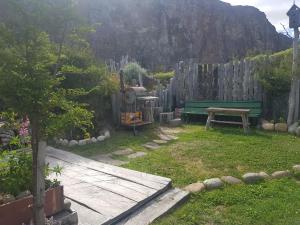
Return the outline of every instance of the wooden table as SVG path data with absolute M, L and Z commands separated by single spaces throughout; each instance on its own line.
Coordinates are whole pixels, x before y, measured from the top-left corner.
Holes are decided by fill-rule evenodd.
M 211 127 L 211 123 L 234 124 L 237 125 L 242 125 L 244 129 L 244 132 L 247 133 L 249 132 L 249 117 L 250 109 L 246 109 L 226 108 L 207 108 L 206 110 L 208 114 L 208 117 L 206 125 L 206 130 L 207 130 Z M 230 121 L 223 121 L 215 120 L 215 115 L 222 115 L 241 116 L 242 122 Z

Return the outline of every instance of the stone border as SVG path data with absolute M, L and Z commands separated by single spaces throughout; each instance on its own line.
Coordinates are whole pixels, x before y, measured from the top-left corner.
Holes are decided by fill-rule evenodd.
M 76 140 L 59 139 L 55 138 L 54 139 L 55 143 L 62 146 L 74 147 L 75 146 L 85 146 L 85 145 L 98 143 L 110 138 L 111 136 L 110 132 L 108 130 L 103 133 L 105 134 L 97 137 L 98 138 L 94 137 L 88 139 Z
M 202 182 L 199 182 L 191 184 L 183 188 L 183 190 L 193 193 L 202 192 L 206 190 L 209 191 L 223 188 L 225 184 L 230 185 L 240 185 L 244 183 L 245 184 L 255 184 L 273 179 L 279 179 L 287 177 L 292 177 L 300 174 L 300 164 L 298 165 L 294 165 L 292 169 L 292 172 L 288 170 L 282 171 L 278 171 L 274 172 L 271 176 L 264 172 L 254 173 L 247 173 L 242 176 L 242 180 L 239 179 L 232 176 L 224 176 L 220 178 L 215 178 L 207 179 Z

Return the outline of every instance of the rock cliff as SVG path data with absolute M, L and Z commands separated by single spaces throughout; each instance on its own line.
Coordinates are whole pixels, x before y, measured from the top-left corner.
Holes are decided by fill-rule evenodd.
M 277 51 L 290 47 L 290 40 L 283 35 L 277 33 L 274 27 L 267 19 L 264 13 L 253 7 L 247 6 L 235 6 L 216 0 L 80 0 L 80 10 L 88 19 L 92 23 L 102 23 L 92 39 L 92 45 L 98 58 L 119 60 L 122 56 L 126 55 L 137 60 L 148 68 L 169 67 L 180 60 L 191 58 L 197 58 L 202 63 L 219 63 L 228 61 L 233 58 L 240 58 L 255 52 Z

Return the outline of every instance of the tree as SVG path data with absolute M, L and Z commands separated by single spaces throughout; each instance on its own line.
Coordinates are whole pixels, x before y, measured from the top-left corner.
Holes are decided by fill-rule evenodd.
M 47 137 L 52 135 L 65 126 L 62 124 L 74 123 L 76 127 L 88 126 L 91 124 L 92 114 L 75 102 L 71 101 L 69 97 L 73 95 L 74 91 L 66 90 L 60 87 L 61 78 L 53 75 L 56 67 L 58 57 L 57 53 L 47 34 L 39 29 L 34 23 L 37 18 L 33 18 L 29 13 L 22 11 L 22 19 L 26 21 L 25 28 L 9 29 L 3 23 L 0 27 L 0 59 L 0 95 L 6 106 L 21 116 L 28 116 L 31 124 L 31 141 L 33 161 L 33 186 L 34 206 L 33 210 L 34 218 L 34 224 L 39 225 L 44 225 L 44 163 L 44 151 L 45 144 L 43 144 Z

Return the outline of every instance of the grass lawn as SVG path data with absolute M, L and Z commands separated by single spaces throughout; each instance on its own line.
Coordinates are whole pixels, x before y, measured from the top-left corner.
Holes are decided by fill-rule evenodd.
M 240 128 L 217 128 L 210 131 L 205 131 L 203 126 L 197 125 L 189 125 L 182 128 L 182 132 L 176 135 L 180 138 L 168 144 L 156 151 L 149 151 L 146 157 L 130 161 L 126 166 L 128 168 L 172 178 L 174 187 L 183 187 L 189 184 L 209 178 L 230 175 L 240 177 L 246 172 L 258 172 L 263 171 L 271 173 L 277 170 L 291 169 L 294 164 L 300 164 L 300 139 L 286 134 L 268 133 L 254 130 L 250 135 L 245 136 Z M 222 190 L 193 194 L 187 203 L 169 215 L 154 223 L 157 225 L 186 224 L 202 224 L 211 225 L 220 224 L 233 225 L 237 224 L 280 225 L 300 224 L 300 185 L 294 178 L 272 181 L 255 185 L 228 186 Z M 130 147 L 136 150 L 147 151 L 139 145 L 155 138 L 155 133 L 152 128 L 135 137 L 127 132 L 121 132 L 114 135 L 112 139 L 103 144 L 75 148 L 75 152 L 88 157 L 96 154 L 109 152 L 121 147 Z

